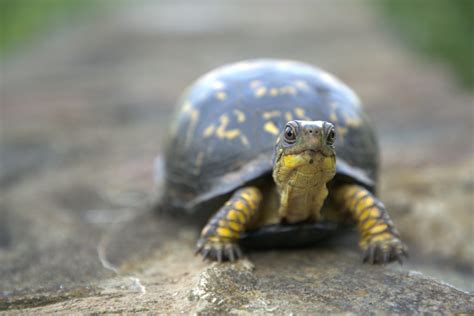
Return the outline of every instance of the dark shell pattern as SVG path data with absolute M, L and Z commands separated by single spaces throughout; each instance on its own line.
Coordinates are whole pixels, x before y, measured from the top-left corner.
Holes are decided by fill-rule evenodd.
M 374 191 L 378 167 L 378 149 L 373 129 L 362 109 L 358 98 L 352 90 L 330 74 L 309 65 L 293 61 L 264 59 L 244 61 L 220 67 L 198 79 L 185 93 L 180 102 L 180 109 L 173 124 L 165 158 L 165 198 L 170 202 L 190 210 L 197 203 L 231 191 L 247 182 L 270 172 L 272 168 L 271 157 L 276 140 L 282 129 L 289 120 L 326 120 L 336 125 L 337 180 L 356 181 Z

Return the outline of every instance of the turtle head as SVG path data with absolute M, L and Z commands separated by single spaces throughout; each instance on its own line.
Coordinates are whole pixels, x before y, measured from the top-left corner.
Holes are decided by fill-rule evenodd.
M 321 181 L 325 183 L 332 179 L 335 174 L 336 157 L 334 145 L 336 136 L 334 125 L 325 121 L 304 121 L 294 120 L 288 122 L 279 136 L 274 150 L 273 167 L 273 175 L 276 182 L 280 182 L 289 175 L 291 171 L 296 170 L 309 176 L 314 176 L 315 180 Z

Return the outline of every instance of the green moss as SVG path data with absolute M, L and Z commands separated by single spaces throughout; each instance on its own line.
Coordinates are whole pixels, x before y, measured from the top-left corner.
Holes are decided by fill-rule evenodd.
M 386 19 L 400 35 L 404 39 L 413 47 L 434 58 L 445 62 L 450 65 L 464 83 L 470 88 L 474 88 L 474 39 L 473 35 L 474 23 L 474 1 L 470 0 L 382 0 L 374 2 L 375 6 L 381 9 Z
M 58 25 L 62 22 L 70 21 L 71 18 L 97 7 L 98 2 L 93 0 L 0 0 L 0 55 L 4 55 L 8 51 L 28 41 L 49 28 Z

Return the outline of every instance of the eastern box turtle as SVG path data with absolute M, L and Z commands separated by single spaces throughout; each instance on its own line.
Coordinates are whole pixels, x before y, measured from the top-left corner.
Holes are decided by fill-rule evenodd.
M 236 260 L 242 255 L 239 244 L 254 246 L 273 247 L 310 244 L 337 231 L 348 223 L 355 223 L 360 233 L 360 246 L 364 252 L 364 262 L 383 263 L 402 259 L 406 254 L 406 249 L 384 206 L 375 196 L 378 172 L 378 148 L 374 131 L 355 94 L 351 89 L 330 74 L 309 65 L 295 61 L 263 59 L 238 62 L 215 69 L 197 80 L 185 93 L 180 102 L 180 109 L 172 128 L 165 154 L 163 191 L 159 206 L 165 212 L 190 216 L 194 222 L 204 226 L 197 244 L 197 253 L 211 260 Z

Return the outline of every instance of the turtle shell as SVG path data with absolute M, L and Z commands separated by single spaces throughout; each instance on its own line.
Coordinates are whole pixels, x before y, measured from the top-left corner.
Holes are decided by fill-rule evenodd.
M 352 90 L 330 74 L 306 64 L 292 61 L 263 59 L 239 62 L 218 68 L 198 79 L 182 96 L 178 114 L 173 124 L 165 153 L 165 171 L 163 209 L 195 214 L 205 211 L 204 217 L 217 210 L 199 206 L 219 199 L 219 203 L 237 188 L 258 180 L 271 181 L 272 155 L 276 139 L 287 122 L 291 120 L 326 120 L 336 125 L 337 174 L 333 181 L 349 181 L 359 183 L 374 192 L 377 177 L 378 161 L 378 149 L 373 129 L 362 109 L 358 98 Z

